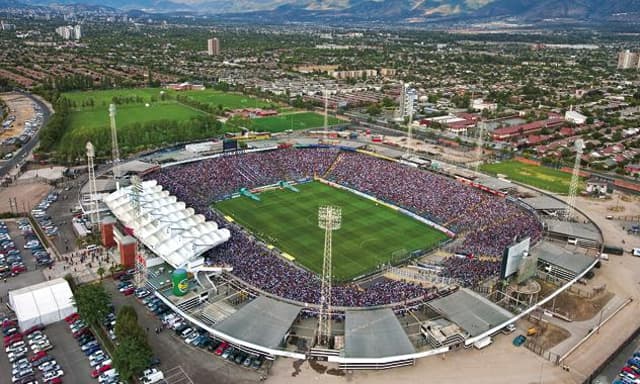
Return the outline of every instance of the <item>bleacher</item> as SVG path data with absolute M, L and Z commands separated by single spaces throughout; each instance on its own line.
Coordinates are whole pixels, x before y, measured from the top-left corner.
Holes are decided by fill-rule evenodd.
M 209 322 L 215 324 L 225 319 L 237 311 L 234 307 L 227 303 L 223 301 L 217 301 L 219 302 L 211 303 L 207 304 L 203 309 L 200 315 Z

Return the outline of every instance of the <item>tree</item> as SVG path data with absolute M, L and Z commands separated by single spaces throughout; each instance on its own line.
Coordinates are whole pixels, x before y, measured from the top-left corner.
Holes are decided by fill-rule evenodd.
M 372 104 L 367 108 L 366 113 L 372 116 L 376 116 L 380 115 L 382 111 L 379 105 L 377 104 Z
M 103 277 L 106 271 L 105 270 L 101 265 L 97 270 L 98 271 L 96 271 L 99 276 L 101 281 L 103 280 Z
M 105 289 L 101 282 L 99 283 L 86 284 L 77 287 L 73 299 L 77 309 L 77 311 L 86 322 L 92 325 L 99 325 L 101 322 L 110 311 L 111 299 L 110 295 Z
M 137 322 L 137 314 L 134 308 L 130 306 L 123 306 L 118 312 L 116 320 L 115 334 L 119 343 L 114 352 L 113 360 L 114 366 L 123 378 L 128 379 L 140 373 L 147 367 L 152 355 L 152 351 L 147 340 L 147 334 Z
M 113 354 L 112 360 L 113 366 L 119 373 L 122 379 L 128 380 L 137 375 L 147 368 L 152 357 L 152 351 L 147 341 L 146 335 L 139 326 L 138 331 L 120 340 Z
M 136 332 L 138 327 L 137 320 L 137 314 L 135 310 L 132 306 L 122 306 L 118 312 L 116 320 L 115 333 L 117 339 L 121 340 L 128 337 Z

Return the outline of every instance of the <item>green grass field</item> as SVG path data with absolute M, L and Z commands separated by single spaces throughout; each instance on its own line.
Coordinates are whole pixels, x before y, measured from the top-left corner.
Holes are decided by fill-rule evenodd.
M 227 93 L 211 89 L 207 89 L 202 91 L 185 91 L 179 92 L 171 90 L 156 88 L 129 88 L 125 89 L 102 90 L 77 92 L 67 92 L 62 94 L 63 97 L 75 102 L 78 108 L 82 108 L 82 102 L 93 98 L 94 106 L 89 108 L 101 108 L 106 109 L 111 102 L 113 97 L 126 98 L 133 98 L 140 97 L 143 103 L 152 102 L 153 97 L 160 101 L 161 90 L 174 98 L 178 95 L 187 96 L 192 99 L 202 103 L 206 103 L 215 106 L 221 105 L 225 108 L 233 109 L 244 108 L 268 108 L 273 104 L 266 101 L 237 93 Z
M 485 164 L 481 166 L 481 170 L 494 174 L 502 174 L 507 175 L 509 179 L 529 185 L 555 193 L 568 193 L 571 180 L 571 174 L 559 171 L 551 168 L 526 164 L 514 160 L 491 164 Z
M 153 96 L 159 99 L 161 89 L 157 88 L 127 88 L 123 89 L 103 90 L 65 92 L 61 96 L 76 103 L 77 107 L 81 108 L 82 102 L 90 99 L 94 99 L 94 106 L 88 108 L 102 108 L 106 110 L 111 102 L 113 97 L 127 98 L 134 97 L 132 98 L 139 97 L 143 99 L 143 103 L 150 102 Z
M 333 271 L 335 279 L 343 281 L 359 276 L 374 269 L 381 263 L 388 263 L 394 255 L 402 254 L 418 249 L 426 249 L 446 239 L 446 235 L 418 221 L 384 206 L 380 206 L 355 194 L 315 182 L 298 186 L 299 193 L 286 190 L 276 190 L 260 193 L 260 203 L 243 197 L 223 201 L 215 204 L 215 208 L 228 215 L 268 243 L 272 244 L 296 258 L 297 262 L 318 273 L 322 272 L 324 236 L 324 231 L 317 226 L 318 206 L 330 204 L 342 207 L 342 228 L 334 232 L 333 241 Z
M 167 102 L 163 103 L 156 103 L 146 107 L 143 105 L 125 105 L 117 108 L 116 120 L 118 128 L 124 128 L 134 123 L 143 123 L 162 120 L 173 120 L 180 121 L 187 120 L 193 117 L 205 115 L 204 113 L 184 105 L 173 102 Z M 103 127 L 108 130 L 110 123 L 108 110 L 98 109 L 92 109 L 90 110 L 76 111 L 71 113 L 69 121 L 69 128 L 74 131 L 91 130 Z
M 190 120 L 199 116 L 206 117 L 205 113 L 175 102 L 165 102 L 163 103 L 153 103 L 149 108 L 142 105 L 126 105 L 118 107 L 116 119 L 118 130 L 118 137 L 121 153 L 125 154 L 159 146 L 164 146 L 189 139 L 200 139 L 219 134 L 214 127 L 208 128 L 199 123 L 193 124 Z M 68 127 L 58 143 L 57 151 L 67 157 L 74 156 L 82 152 L 86 142 L 91 141 L 94 145 L 99 156 L 109 155 L 111 146 L 109 112 L 103 109 L 89 109 L 71 112 L 67 123 Z
M 300 130 L 314 128 L 320 128 L 324 127 L 324 116 L 313 112 L 303 112 L 301 113 L 294 113 L 270 117 L 258 118 L 252 120 L 252 129 L 256 131 L 265 132 L 280 132 L 291 129 L 292 130 Z M 345 123 L 345 121 L 329 116 L 328 121 L 328 126 Z
M 209 89 L 202 91 L 191 91 L 177 92 L 171 93 L 176 95 L 178 94 L 185 95 L 194 100 L 215 106 L 222 105 L 226 108 L 232 109 L 251 108 L 269 108 L 276 103 L 270 103 L 266 101 L 245 95 L 236 93 L 226 93 Z

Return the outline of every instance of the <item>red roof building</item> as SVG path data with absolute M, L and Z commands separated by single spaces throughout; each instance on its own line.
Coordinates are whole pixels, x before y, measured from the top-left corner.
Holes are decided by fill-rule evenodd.
M 491 133 L 493 140 L 500 141 L 511 140 L 517 138 L 522 138 L 532 134 L 538 133 L 545 128 L 555 128 L 563 126 L 565 123 L 564 119 L 560 118 L 552 118 L 546 120 L 536 121 L 529 123 L 508 127 L 498 128 Z

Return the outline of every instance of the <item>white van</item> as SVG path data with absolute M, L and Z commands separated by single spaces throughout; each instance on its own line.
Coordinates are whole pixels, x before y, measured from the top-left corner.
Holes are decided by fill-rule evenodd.
M 568 244 L 575 245 L 579 244 L 578 243 L 578 239 L 574 238 L 570 238 L 567 240 Z
M 632 251 L 632 255 L 635 256 L 640 257 L 640 248 L 634 248 Z
M 158 371 L 146 376 L 142 379 L 142 383 L 145 384 L 153 384 L 159 382 L 159 381 L 164 379 L 164 375 L 162 371 Z
M 486 337 L 482 339 L 477 341 L 473 344 L 476 349 L 482 349 L 492 344 L 492 338 L 490 337 Z

